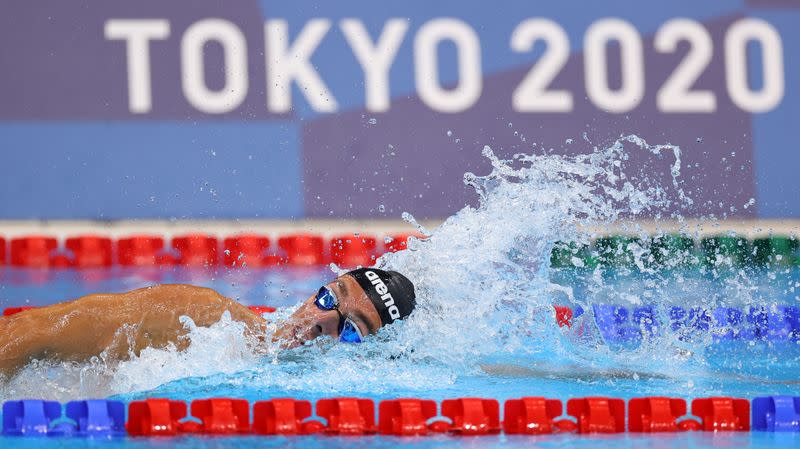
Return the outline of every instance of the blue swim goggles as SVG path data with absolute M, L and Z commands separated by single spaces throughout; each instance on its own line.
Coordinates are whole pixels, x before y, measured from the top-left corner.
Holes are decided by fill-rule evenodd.
M 361 343 L 363 340 L 363 336 L 359 328 L 351 319 L 344 316 L 339 310 L 339 302 L 334 292 L 323 285 L 317 293 L 314 303 L 319 309 L 327 311 L 335 310 L 339 317 L 338 329 L 340 341 L 348 343 Z

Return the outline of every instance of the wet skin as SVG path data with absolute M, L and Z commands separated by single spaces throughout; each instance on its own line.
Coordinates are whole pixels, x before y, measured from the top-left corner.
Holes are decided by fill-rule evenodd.
M 212 289 L 187 285 L 157 285 L 119 294 L 93 294 L 71 301 L 26 311 L 9 317 L 0 317 L 0 376 L 10 377 L 33 359 L 82 362 L 103 354 L 106 360 L 125 360 L 132 354 L 138 355 L 144 348 L 163 348 L 171 344 L 181 350 L 188 346 L 187 331 L 179 318 L 183 316 L 191 318 L 197 326 L 206 327 L 216 323 L 225 311 L 230 312 L 232 319 L 245 325 L 245 333 L 253 339 L 256 350 L 264 350 L 268 340 L 284 348 L 293 348 L 322 335 L 338 338 L 339 316 L 335 310 L 321 310 L 314 304 L 315 294 L 303 303 L 272 335 L 268 335 L 266 321 L 247 307 L 221 295 Z M 377 332 L 381 325 L 379 314 L 364 291 L 352 277 L 344 275 L 325 285 L 334 292 L 339 300 L 339 309 L 344 316 L 351 319 L 365 335 Z

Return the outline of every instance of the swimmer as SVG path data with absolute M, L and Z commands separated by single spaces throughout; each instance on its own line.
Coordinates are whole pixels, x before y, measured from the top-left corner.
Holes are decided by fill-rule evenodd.
M 227 310 L 233 320 L 244 324 L 248 335 L 261 346 L 273 342 L 283 348 L 294 348 L 323 335 L 345 342 L 360 342 L 368 335 L 376 333 L 380 328 L 407 317 L 416 306 L 414 285 L 399 272 L 368 268 L 348 272 L 322 287 L 302 304 L 286 321 L 279 323 L 276 331 L 268 336 L 266 321 L 259 314 L 211 289 L 188 285 L 158 285 L 118 294 L 93 294 L 71 301 L 25 311 L 9 317 L 0 317 L 0 375 L 10 378 L 32 360 L 48 360 L 82 362 L 103 354 L 107 359 L 122 360 L 147 348 L 163 348 L 171 344 L 180 350 L 188 347 L 187 331 L 180 318 L 185 316 L 193 320 L 197 326 L 206 327 L 216 323 Z

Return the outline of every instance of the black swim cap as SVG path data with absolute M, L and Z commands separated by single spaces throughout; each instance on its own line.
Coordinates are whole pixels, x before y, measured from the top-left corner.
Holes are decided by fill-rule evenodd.
M 395 271 L 386 271 L 374 268 L 362 268 L 345 273 L 355 279 L 364 290 L 379 313 L 383 326 L 392 323 L 396 320 L 405 318 L 412 312 L 416 304 L 414 286 L 406 277 Z

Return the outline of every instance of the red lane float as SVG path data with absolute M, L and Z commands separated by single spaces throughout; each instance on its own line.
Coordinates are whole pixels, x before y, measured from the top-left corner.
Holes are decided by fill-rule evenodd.
M 262 435 L 306 435 L 320 432 L 324 428 L 324 424 L 315 420 L 307 420 L 312 414 L 312 406 L 310 401 L 285 398 L 280 398 L 267 401 L 259 401 L 254 404 L 253 411 L 253 432 Z
M 510 399 L 505 402 L 504 409 L 503 432 L 509 434 L 526 434 L 530 435 L 543 434 L 548 434 L 558 431 L 573 431 L 575 426 L 573 422 L 568 420 L 555 421 L 557 417 L 561 416 L 563 409 L 561 401 L 556 399 L 547 399 L 543 397 L 524 397 L 519 399 Z
M 499 414 L 499 403 L 496 399 L 474 398 L 461 398 L 457 399 L 448 399 L 443 401 L 441 405 L 441 414 L 451 420 L 452 424 L 448 430 L 453 433 L 464 435 L 472 435 L 495 434 L 500 432 L 501 428 Z
M 65 248 L 72 253 L 73 257 L 69 266 L 80 268 L 89 268 L 110 267 L 112 264 L 112 242 L 110 238 L 93 235 L 84 235 L 75 237 L 68 238 L 65 243 Z
M 365 267 L 373 265 L 376 258 L 376 239 L 370 236 L 358 235 L 353 234 L 349 235 L 339 236 L 330 240 L 331 258 L 332 262 L 343 267 L 355 267 L 360 266 Z
M 187 416 L 187 404 L 182 401 L 159 398 L 152 398 L 141 401 L 134 401 L 129 404 L 128 411 L 128 420 L 126 429 L 129 434 L 135 436 L 173 436 L 179 433 L 181 425 L 180 420 Z
M 159 264 L 159 256 L 162 252 L 164 248 L 164 240 L 161 236 L 145 235 L 136 235 L 117 240 L 117 255 L 120 265 L 125 266 L 155 266 Z
M 418 234 L 396 234 L 387 237 L 389 241 L 384 244 L 386 252 L 396 252 L 404 250 L 408 248 L 408 242 L 410 237 L 421 238 L 423 237 Z
M 35 306 L 21 306 L 19 307 L 13 307 L 5 308 L 3 311 L 3 316 L 11 316 L 24 311 L 36 308 Z
M 210 434 L 225 434 L 246 433 L 250 432 L 250 423 L 249 419 L 250 405 L 246 399 L 217 398 L 211 399 L 200 399 L 191 401 L 191 416 L 200 419 L 200 424 L 189 421 L 182 423 L 181 430 L 185 432 L 196 432 Z
M 401 436 L 428 435 L 428 430 L 427 421 L 437 415 L 437 405 L 435 401 L 410 398 L 401 398 L 403 399 L 384 400 L 379 403 L 379 422 L 378 427 L 381 434 Z
M 189 234 L 172 238 L 172 247 L 178 252 L 177 263 L 180 265 L 192 267 L 212 267 L 217 266 L 219 262 L 218 255 L 218 241 L 216 237 L 204 234 Z
M 252 306 L 248 306 L 249 309 L 256 313 L 261 314 L 268 313 L 272 313 L 276 311 L 276 308 L 274 307 L 262 305 L 254 305 Z
M 681 430 L 692 430 L 692 424 L 683 424 L 683 427 L 679 426 L 678 419 L 686 415 L 687 409 L 686 401 L 678 398 L 658 397 L 648 397 L 644 398 L 635 398 L 628 401 L 628 430 L 631 432 L 641 432 L 645 433 L 660 432 L 675 432 Z M 691 422 L 695 423 L 699 426 L 698 422 L 691 420 L 686 420 L 687 423 Z
M 218 237 L 199 233 L 193 233 L 175 237 L 167 248 L 163 236 L 142 234 L 124 237 L 114 241 L 108 237 L 93 235 L 73 236 L 65 241 L 65 253 L 58 252 L 58 242 L 55 237 L 34 235 L 12 239 L 8 253 L 5 239 L 0 237 L 0 266 L 9 262 L 12 266 L 35 268 L 63 267 L 84 268 L 109 267 L 116 263 L 125 267 L 171 265 L 181 265 L 195 267 L 214 267 L 222 263 L 229 267 L 239 266 L 264 267 L 287 264 L 298 266 L 316 266 L 332 261 L 344 267 L 371 266 L 380 254 L 380 248 L 387 252 L 406 250 L 410 236 L 421 237 L 417 234 L 399 234 L 391 236 L 383 245 L 373 235 L 339 235 L 329 240 L 329 251 L 326 251 L 325 241 L 321 235 L 307 234 L 286 235 L 277 240 L 278 252 L 270 251 L 271 240 L 265 235 L 245 234 L 228 237 L 224 241 L 225 256 L 220 258 Z
M 286 262 L 291 265 L 300 266 L 312 266 L 321 265 L 325 263 L 324 247 L 323 238 L 317 235 L 301 234 L 296 234 L 282 237 L 278 241 L 278 246 L 285 252 L 286 258 Z
M 559 327 L 565 327 L 570 328 L 572 325 L 573 311 L 570 307 L 564 306 L 553 305 L 555 312 L 556 321 Z
M 55 237 L 39 236 L 24 236 L 26 237 L 15 238 L 11 240 L 11 265 L 18 267 L 33 268 L 49 268 L 51 265 L 51 258 L 52 254 L 57 248 L 58 244 Z
M 231 237 L 224 239 L 224 260 L 223 262 L 226 267 L 262 267 L 272 265 L 268 261 L 266 253 L 270 246 L 270 240 L 268 237 L 254 234 L 244 234 Z
M 582 398 L 569 399 L 567 403 L 567 415 L 577 418 L 577 427 L 578 433 L 584 434 L 593 433 L 620 433 L 625 431 L 625 402 L 621 399 L 602 397 L 588 397 Z
M 359 435 L 375 433 L 377 430 L 375 422 L 375 408 L 374 403 L 371 399 L 355 398 L 334 398 L 330 399 L 321 399 L 316 402 L 316 411 L 317 415 L 327 420 L 328 424 L 324 431 L 329 434 L 352 435 Z
M 701 418 L 701 426 L 704 431 L 750 431 L 750 404 L 748 400 L 728 397 L 711 397 L 691 400 L 691 409 L 692 415 Z

